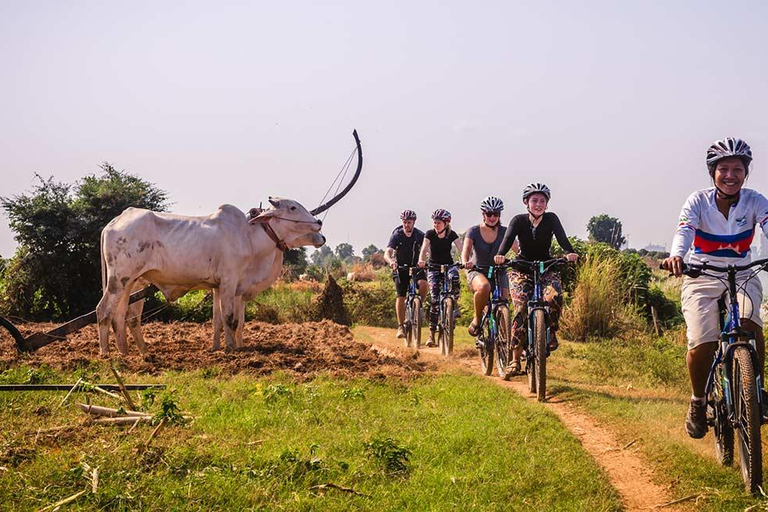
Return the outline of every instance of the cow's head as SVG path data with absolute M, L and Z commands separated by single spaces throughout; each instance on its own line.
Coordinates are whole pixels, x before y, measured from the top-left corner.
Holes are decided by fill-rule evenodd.
M 316 218 L 299 203 L 290 199 L 270 197 L 269 202 L 272 207 L 263 211 L 248 221 L 252 224 L 268 222 L 279 238 L 290 248 L 297 248 L 303 246 L 309 246 L 320 247 L 325 244 L 326 239 L 321 232 L 322 222 Z

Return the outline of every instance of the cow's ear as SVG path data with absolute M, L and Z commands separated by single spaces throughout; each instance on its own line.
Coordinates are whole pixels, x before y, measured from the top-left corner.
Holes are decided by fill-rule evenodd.
M 278 208 L 279 208 L 280 204 L 280 198 L 270 196 L 268 199 L 269 202 L 273 207 Z
M 249 224 L 263 223 L 269 220 L 277 214 L 277 210 L 266 210 L 253 217 L 249 219 Z

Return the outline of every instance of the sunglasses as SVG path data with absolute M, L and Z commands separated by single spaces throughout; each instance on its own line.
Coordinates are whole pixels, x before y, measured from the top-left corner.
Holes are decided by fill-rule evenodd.
M 484 212 L 484 215 L 487 217 L 498 217 L 500 216 L 500 212 Z

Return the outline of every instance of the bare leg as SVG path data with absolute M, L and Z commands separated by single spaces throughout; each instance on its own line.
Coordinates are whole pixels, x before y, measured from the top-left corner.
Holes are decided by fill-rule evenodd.
M 405 321 L 405 297 L 397 297 L 395 305 L 398 325 L 402 325 Z
M 236 310 L 238 313 L 238 323 L 236 333 L 236 346 L 239 350 L 243 345 L 243 339 L 245 308 L 245 302 L 242 296 L 236 297 Z
M 710 368 L 712 364 L 717 346 L 717 342 L 706 342 L 695 347 L 687 352 L 686 359 L 687 364 L 692 387 L 693 395 L 697 397 L 704 397 L 707 378 Z
M 471 283 L 471 287 L 474 292 L 473 300 L 474 304 L 474 316 L 473 323 L 478 326 L 483 315 L 483 311 L 488 303 L 489 296 L 491 289 L 490 283 L 488 281 L 484 276 L 480 275 L 474 278 Z

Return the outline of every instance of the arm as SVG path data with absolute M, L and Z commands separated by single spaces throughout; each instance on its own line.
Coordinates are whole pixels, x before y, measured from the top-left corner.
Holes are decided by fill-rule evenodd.
M 427 256 L 430 252 L 430 243 L 429 239 L 425 237 L 420 251 L 419 258 L 418 266 L 422 268 L 426 266 L 426 262 Z
M 467 235 L 464 240 L 463 247 L 461 253 L 461 261 L 467 269 L 471 269 L 473 266 L 472 262 L 470 261 L 474 243 L 472 238 Z
M 768 236 L 768 199 L 763 195 L 758 193 L 757 195 L 755 207 L 756 221 L 765 235 Z
M 461 240 L 457 237 L 454 241 L 454 246 L 456 247 L 457 251 L 461 256 L 463 249 L 463 248 Z
M 574 254 L 574 250 L 572 246 L 565 233 L 564 229 L 560 220 L 554 213 L 553 218 L 554 223 L 553 227 L 553 231 L 557 241 L 561 248 L 568 254 Z
M 385 261 L 389 264 L 392 269 L 395 269 L 397 266 L 396 257 L 394 248 L 390 247 L 387 247 L 384 256 Z
M 511 219 L 508 226 L 504 237 L 497 253 L 498 256 L 505 256 L 509 251 L 515 241 L 517 234 L 513 227 L 514 219 Z
M 662 262 L 662 267 L 672 272 L 678 277 L 682 275 L 683 258 L 688 251 L 695 237 L 695 231 L 699 224 L 699 216 L 695 198 L 696 193 L 693 193 L 686 201 L 681 211 L 678 227 L 674 236 L 670 253 L 670 257 L 666 259 Z

